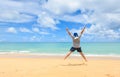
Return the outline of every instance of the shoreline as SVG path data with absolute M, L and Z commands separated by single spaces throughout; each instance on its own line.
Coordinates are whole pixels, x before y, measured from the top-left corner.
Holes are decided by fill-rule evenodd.
M 64 55 L 52 55 L 38 54 L 17 54 L 19 53 L 15 54 L 16 53 L 12 54 L 0 54 L 0 58 L 60 58 L 62 59 L 66 56 Z M 120 56 L 112 56 L 110 55 L 106 56 L 102 55 L 104 56 L 99 55 L 101 56 L 97 55 L 99 56 L 90 56 L 86 55 L 86 58 L 92 60 L 90 59 L 97 60 L 120 60 Z M 83 58 L 79 55 L 75 56 L 76 55 L 69 55 L 71 56 L 67 58 L 70 59 L 68 58 L 73 59 L 71 58 L 75 59 L 74 58 L 78 59 L 82 59 Z

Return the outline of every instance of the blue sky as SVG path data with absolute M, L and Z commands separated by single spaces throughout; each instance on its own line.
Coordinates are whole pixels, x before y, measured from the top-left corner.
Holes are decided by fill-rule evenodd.
M 78 32 L 78 34 L 86 23 L 86 29 L 81 39 L 82 42 L 120 42 L 120 4 L 119 6 L 120 1 L 118 0 L 63 0 L 65 1 L 59 0 L 0 0 L 0 42 L 70 42 L 71 40 L 65 30 L 67 26 L 72 33 L 77 32 Z

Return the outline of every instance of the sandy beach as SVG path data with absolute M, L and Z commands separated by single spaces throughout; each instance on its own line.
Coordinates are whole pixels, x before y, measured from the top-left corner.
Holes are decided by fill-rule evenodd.
M 51 57 L 42 57 L 38 56 L 36 57 L 24 55 L 0 55 L 0 77 L 120 77 L 120 58 L 103 58 L 105 57 L 100 58 L 92 57 L 93 58 L 88 57 L 88 61 L 87 63 L 83 61 L 80 57 L 70 57 L 66 60 L 63 60 L 63 57 L 55 57 L 57 56 Z

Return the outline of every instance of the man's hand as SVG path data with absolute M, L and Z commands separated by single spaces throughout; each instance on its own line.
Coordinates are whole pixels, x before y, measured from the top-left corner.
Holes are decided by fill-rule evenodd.
M 67 33 L 71 36 L 72 39 L 73 37 L 71 33 L 67 27 L 66 29 Z
M 66 31 L 68 31 L 69 30 L 67 26 Z
M 82 29 L 81 33 L 82 35 L 86 27 L 85 25 L 83 29 Z

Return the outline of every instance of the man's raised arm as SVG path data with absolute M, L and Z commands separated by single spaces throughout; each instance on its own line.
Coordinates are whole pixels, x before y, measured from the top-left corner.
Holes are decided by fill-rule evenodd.
M 72 39 L 73 37 L 71 33 L 67 27 L 66 29 L 67 33 L 71 36 Z
M 86 27 L 85 25 L 84 27 L 80 33 L 80 36 L 78 37 L 81 37 Z

